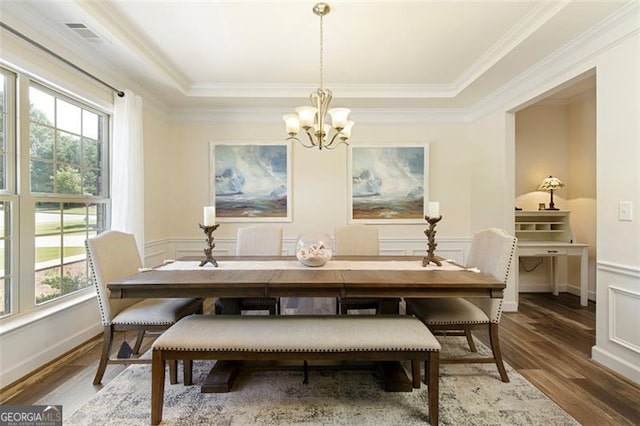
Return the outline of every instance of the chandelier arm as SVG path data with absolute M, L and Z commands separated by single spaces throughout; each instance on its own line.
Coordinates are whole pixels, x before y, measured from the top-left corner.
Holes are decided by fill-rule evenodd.
M 344 143 L 348 145 L 346 142 L 346 138 L 344 138 L 344 134 L 340 131 L 336 131 L 333 135 L 329 143 L 324 145 L 329 149 L 332 149 Z M 334 147 L 333 145 L 337 138 L 338 138 L 338 142 Z
M 291 141 L 295 141 L 301 144 L 303 147 L 308 148 L 312 148 L 316 145 L 309 145 L 305 144 L 302 140 L 295 136 L 291 136 L 287 138 L 286 139 L 287 142 Z
M 308 145 L 301 141 L 300 142 L 304 147 L 308 148 L 312 148 L 318 145 L 317 144 L 314 140 L 313 137 L 313 135 L 307 130 L 305 130 L 306 135 L 308 136 L 309 142 L 310 144 Z
M 348 146 L 350 144 L 343 139 L 340 139 L 340 141 L 334 145 L 328 144 L 330 145 L 325 145 L 325 147 L 327 150 L 331 150 L 335 149 L 343 144 Z

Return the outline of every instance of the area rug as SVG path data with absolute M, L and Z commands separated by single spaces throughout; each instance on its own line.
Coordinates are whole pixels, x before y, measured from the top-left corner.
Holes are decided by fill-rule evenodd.
M 211 367 L 211 362 L 196 362 L 194 364 L 194 386 L 166 385 L 163 418 L 163 425 L 403 425 L 425 425 L 428 421 L 427 390 L 425 385 L 411 392 L 392 393 L 383 391 L 381 376 L 374 370 L 310 369 L 308 385 L 303 383 L 301 370 L 247 370 L 239 373 L 231 393 L 202 394 L 199 386 Z M 579 425 L 574 419 L 508 365 L 509 383 L 501 382 L 494 364 L 455 364 L 440 366 L 440 425 Z M 150 365 L 132 365 L 111 381 L 85 404 L 64 421 L 65 426 L 78 425 L 148 425 L 150 421 Z M 439 338 L 443 346 L 442 356 L 469 354 L 464 338 L 458 337 Z M 487 354 L 489 350 L 478 341 L 478 352 Z

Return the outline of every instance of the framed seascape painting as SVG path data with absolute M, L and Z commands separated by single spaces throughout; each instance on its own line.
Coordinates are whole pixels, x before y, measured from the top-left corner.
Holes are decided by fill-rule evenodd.
M 366 146 L 349 146 L 349 222 L 370 223 L 424 223 L 428 198 L 428 180 L 429 148 L 427 143 L 421 144 L 407 144 Z
M 253 142 L 210 142 L 210 182 L 212 202 L 216 209 L 216 220 L 222 222 L 282 222 L 291 221 L 291 158 L 290 145 L 285 143 Z

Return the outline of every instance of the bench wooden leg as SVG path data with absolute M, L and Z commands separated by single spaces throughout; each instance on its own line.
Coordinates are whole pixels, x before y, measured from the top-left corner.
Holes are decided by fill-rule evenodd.
M 418 360 L 411 360 L 411 366 L 412 376 L 413 388 L 415 389 L 419 389 L 421 380 L 420 373 L 420 361 Z
M 435 351 L 430 351 L 428 360 L 425 363 L 425 381 L 428 386 L 428 399 L 429 421 L 432 426 L 438 425 L 439 393 L 439 352 Z
M 158 425 L 162 420 L 162 415 L 164 399 L 165 369 L 165 361 L 161 350 L 154 350 L 152 358 L 151 397 L 151 425 Z
M 187 386 L 192 385 L 192 378 L 193 362 L 194 361 L 185 359 L 184 361 L 183 359 L 183 377 L 184 385 Z
M 177 360 L 170 360 L 169 362 L 168 360 L 169 368 L 169 372 L 170 382 L 173 386 L 173 384 L 177 384 L 178 380 L 177 379 Z

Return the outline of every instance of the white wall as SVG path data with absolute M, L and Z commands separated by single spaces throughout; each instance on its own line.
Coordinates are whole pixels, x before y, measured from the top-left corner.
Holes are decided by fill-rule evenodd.
M 597 203 L 596 344 L 592 350 L 593 359 L 640 384 L 640 220 L 638 205 L 640 194 L 640 98 L 640 25 L 639 12 L 636 8 L 609 32 L 570 52 L 563 59 L 540 68 L 530 81 L 524 80 L 505 106 L 504 111 L 512 111 L 543 97 L 554 88 L 595 68 L 597 80 L 596 85 L 597 113 L 596 169 Z M 634 214 L 631 222 L 618 221 L 618 201 L 631 201 L 634 206 Z
M 514 214 L 513 205 L 514 183 L 513 175 L 514 151 L 513 144 L 514 130 L 513 115 L 498 111 L 487 115 L 474 122 L 471 127 L 472 142 L 471 156 L 473 160 L 470 165 L 470 185 L 468 191 L 470 202 L 469 210 L 465 213 L 469 216 L 471 234 L 486 228 L 495 227 L 503 229 L 510 233 L 514 233 Z M 507 311 L 517 311 L 517 291 L 515 287 L 515 275 L 512 271 L 509 277 L 504 294 L 503 308 Z
M 171 145 L 166 152 L 172 162 L 169 171 L 160 157 L 156 165 L 146 161 L 146 168 L 161 169 L 171 174 L 168 190 L 173 200 L 163 211 L 168 217 L 165 233 L 157 238 L 200 238 L 201 230 L 197 227 L 202 215 L 202 207 L 210 203 L 209 172 L 209 141 L 282 141 L 284 136 L 284 128 L 274 117 L 274 124 L 251 123 L 231 124 L 175 123 L 170 126 Z M 361 123 L 354 129 L 352 145 L 375 144 L 397 144 L 415 142 L 429 142 L 430 152 L 430 183 L 431 199 L 439 201 L 444 219 L 438 224 L 438 235 L 444 237 L 468 237 L 470 228 L 469 208 L 470 162 L 471 149 L 467 124 L 419 124 L 378 126 Z M 340 147 L 332 151 L 302 148 L 297 142 L 292 149 L 293 187 L 292 203 L 293 209 L 293 221 L 283 224 L 285 238 L 309 232 L 324 232 L 332 234 L 335 227 L 347 223 L 348 215 L 347 200 L 348 186 L 347 165 L 348 147 Z M 425 222 L 414 225 L 379 225 L 381 238 L 390 237 L 424 238 Z M 239 223 L 223 223 L 216 233 L 218 237 L 234 237 Z
M 597 217 L 598 270 L 597 275 L 597 318 L 596 345 L 593 349 L 593 358 L 640 384 L 640 123 L 640 35 L 636 35 L 600 55 L 597 62 Z M 634 209 L 632 221 L 618 221 L 618 201 L 632 201 Z

